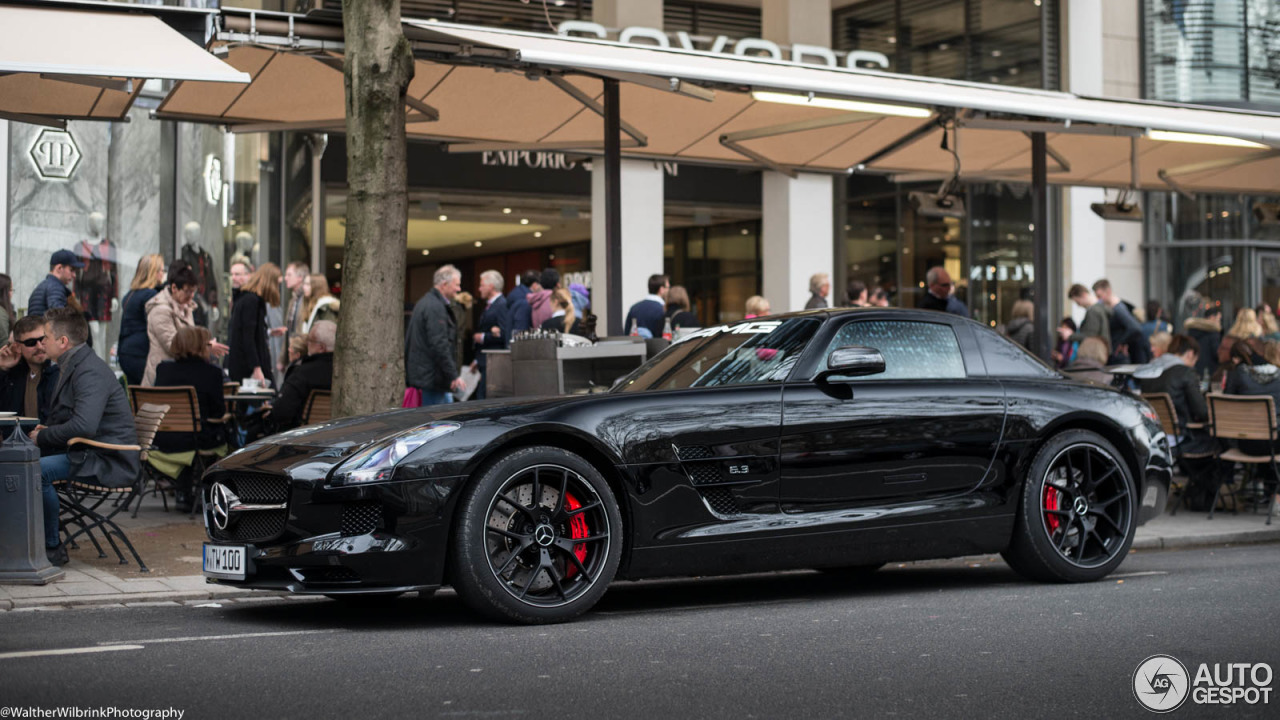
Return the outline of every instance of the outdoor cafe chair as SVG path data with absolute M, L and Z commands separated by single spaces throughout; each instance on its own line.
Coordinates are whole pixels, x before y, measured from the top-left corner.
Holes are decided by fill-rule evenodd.
M 204 424 L 223 425 L 229 420 L 231 414 L 224 414 L 221 418 L 205 420 L 201 413 L 197 394 L 194 386 L 141 387 L 133 386 L 129 388 L 131 403 L 135 409 L 147 404 L 168 406 L 171 410 L 164 417 L 157 431 L 190 434 L 192 446 L 196 448 L 190 471 L 196 484 L 203 473 L 206 461 L 218 455 L 212 451 L 199 448 L 200 432 Z M 144 465 L 144 473 L 153 481 L 153 492 L 161 494 L 166 512 L 169 508 L 164 493 L 172 488 L 172 482 L 168 476 L 158 470 L 149 462 Z M 193 503 L 192 516 L 196 510 Z
M 1214 393 L 1207 396 L 1210 406 L 1210 429 L 1215 437 L 1224 440 L 1251 440 L 1264 441 L 1274 448 L 1277 437 L 1277 422 L 1274 398 L 1267 396 L 1247 396 L 1218 394 Z M 1278 465 L 1280 454 L 1253 455 L 1232 447 L 1218 452 L 1218 459 L 1231 464 L 1240 463 L 1249 468 L 1246 480 L 1241 486 L 1230 491 L 1233 496 L 1233 508 L 1236 503 L 1236 496 L 1248 486 L 1257 466 L 1268 464 L 1279 479 Z M 1271 525 L 1271 514 L 1274 509 L 1276 488 L 1272 487 L 1268 493 L 1266 525 Z M 1214 500 L 1215 506 L 1222 487 L 1220 484 Z M 1209 518 L 1213 515 L 1211 507 Z
M 306 425 L 325 422 L 331 419 L 332 412 L 331 407 L 331 390 L 312 390 L 307 398 L 301 424 Z
M 1171 397 L 1168 393 L 1142 393 L 1141 397 L 1152 407 L 1159 420 L 1163 431 L 1172 444 L 1174 438 L 1186 439 L 1187 433 L 1182 431 L 1176 409 Z M 1211 451 L 1189 453 L 1184 451 L 1185 441 L 1171 445 L 1176 463 L 1188 459 L 1203 459 L 1215 457 L 1215 453 Z M 1192 479 L 1188 473 L 1188 481 L 1173 488 L 1169 502 L 1172 506 L 1171 515 L 1176 515 L 1178 507 Z M 1176 493 L 1177 501 L 1172 497 Z
M 129 538 L 114 520 L 115 516 L 136 500 L 140 503 L 145 480 L 146 456 L 169 408 L 164 405 L 145 404 L 135 414 L 135 427 L 140 443 L 135 445 L 112 444 L 79 437 L 68 440 L 68 450 L 80 445 L 121 452 L 134 451 L 139 452 L 141 466 L 138 475 L 130 485 L 118 488 L 107 487 L 80 480 L 72 479 L 56 484 L 60 498 L 60 519 L 68 546 L 76 547 L 75 539 L 82 535 L 88 537 L 102 558 L 108 557 L 93 534 L 94 530 L 101 532 L 114 551 L 121 565 L 128 562 L 113 537 L 119 538 L 130 552 L 142 572 L 149 572 Z M 115 500 L 109 510 L 102 509 L 107 500 Z M 75 532 L 70 531 L 72 525 L 80 527 Z

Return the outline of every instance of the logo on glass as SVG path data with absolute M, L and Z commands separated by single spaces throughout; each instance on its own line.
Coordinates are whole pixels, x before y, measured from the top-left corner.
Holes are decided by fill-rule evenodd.
M 1133 691 L 1136 699 L 1148 710 L 1158 713 L 1166 713 L 1175 710 L 1185 702 L 1189 693 L 1189 675 L 1184 665 L 1174 657 L 1166 655 L 1153 655 L 1142 662 L 1135 671 L 1132 678 Z

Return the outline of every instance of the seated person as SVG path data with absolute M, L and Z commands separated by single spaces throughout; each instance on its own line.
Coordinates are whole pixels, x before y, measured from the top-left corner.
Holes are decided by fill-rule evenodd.
M 59 375 L 59 368 L 49 360 L 43 344 L 44 336 L 44 322 L 42 316 L 27 316 L 16 321 L 13 329 L 14 341 L 0 349 L 0 407 L 0 411 L 14 412 L 23 417 L 37 418 L 41 423 L 47 423 L 50 403 Z
M 1199 379 L 1194 368 L 1199 356 L 1199 343 L 1189 336 L 1180 334 L 1172 336 L 1165 351 L 1153 361 L 1145 365 L 1134 373 L 1133 377 L 1142 393 L 1166 393 L 1170 395 L 1180 425 L 1178 437 L 1170 438 L 1171 444 L 1180 445 L 1184 452 L 1197 453 L 1214 451 L 1212 439 L 1205 431 L 1188 432 L 1185 425 L 1189 423 L 1202 423 L 1208 420 L 1208 407 L 1200 388 Z
M 1245 342 L 1238 343 L 1232 350 L 1232 358 L 1238 361 L 1235 367 L 1226 377 L 1225 394 L 1232 395 L 1269 396 L 1273 398 L 1277 414 L 1280 417 L 1280 342 L 1269 340 L 1263 344 L 1263 355 L 1260 359 Z M 1280 440 L 1273 445 L 1264 440 L 1237 440 L 1239 451 L 1252 455 L 1263 456 L 1280 453 Z M 1258 465 L 1258 472 L 1268 492 L 1276 492 L 1277 481 L 1270 463 Z
M 307 355 L 295 370 L 288 375 L 281 388 L 279 397 L 273 404 L 271 416 L 277 430 L 287 430 L 300 425 L 307 400 L 312 390 L 331 390 L 333 371 L 333 353 L 336 340 L 336 323 L 327 320 L 315 322 L 307 336 Z
M 561 288 L 553 292 L 550 299 L 553 309 L 553 315 L 542 323 L 541 329 L 553 332 L 568 333 L 582 336 L 586 335 L 582 330 L 583 323 L 576 316 L 571 294 L 568 290 Z
M 185 471 L 194 463 L 196 450 L 221 450 L 220 455 L 226 452 L 226 441 L 219 423 L 226 411 L 223 393 L 223 373 L 221 368 L 209 362 L 211 335 L 205 328 L 188 326 L 179 328 L 170 345 L 169 354 L 175 359 L 162 362 L 156 368 L 155 387 L 191 386 L 195 388 L 199 406 L 200 430 L 197 436 L 184 432 L 157 432 L 154 443 L 160 452 L 149 453 L 148 461 L 158 470 L 174 480 L 175 504 L 179 511 L 190 512 L 193 504 L 191 473 Z M 218 421 L 211 425 L 210 420 Z
M 303 335 L 296 335 L 290 338 L 287 350 L 288 360 L 288 364 L 285 369 L 283 377 L 287 380 L 289 376 L 301 363 L 302 359 L 307 356 L 307 338 Z
M 1075 379 L 1089 380 L 1106 385 L 1112 385 L 1114 378 L 1113 374 L 1104 370 L 1110 354 L 1110 349 L 1106 341 L 1097 337 L 1087 337 L 1079 343 L 1073 362 L 1062 371 Z
M 83 444 L 67 447 L 72 438 L 81 438 L 114 445 L 137 445 L 137 437 L 133 416 L 124 389 L 106 363 L 98 357 L 86 343 L 90 331 L 82 311 L 67 307 L 49 310 L 44 317 L 44 347 L 50 360 L 59 363 L 61 378 L 52 396 L 46 425 L 38 425 L 29 435 L 42 451 L 41 468 L 43 482 L 46 546 L 51 562 L 61 565 L 67 562 L 66 550 L 59 542 L 59 500 L 51 484 L 67 479 L 113 488 L 127 487 L 137 479 L 139 472 L 139 455 L 138 451 L 104 449 Z

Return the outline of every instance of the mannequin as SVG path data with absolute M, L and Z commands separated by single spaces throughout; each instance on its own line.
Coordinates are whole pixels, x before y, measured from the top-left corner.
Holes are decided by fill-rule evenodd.
M 98 241 L 102 238 L 105 227 L 105 217 L 103 213 L 96 211 L 90 213 L 88 217 L 89 229 L 89 234 L 91 238 Z
M 197 247 L 199 246 L 201 237 L 201 227 L 199 223 L 195 221 L 190 221 L 184 225 L 183 232 L 184 244 Z
M 105 234 L 107 216 L 99 211 L 92 211 L 87 217 L 87 239 L 77 244 L 73 250 L 81 259 L 85 266 L 77 270 L 73 291 L 85 311 L 89 324 L 94 347 L 99 349 L 105 359 L 108 348 L 106 339 L 111 321 L 119 309 L 116 247 Z
M 197 278 L 197 283 L 195 319 L 197 324 L 210 329 L 212 323 L 216 323 L 220 317 L 218 306 L 219 291 L 218 280 L 219 273 L 215 272 L 213 258 L 203 246 L 201 225 L 193 220 L 184 224 L 182 232 L 184 243 L 179 252 L 179 257 L 190 265 Z

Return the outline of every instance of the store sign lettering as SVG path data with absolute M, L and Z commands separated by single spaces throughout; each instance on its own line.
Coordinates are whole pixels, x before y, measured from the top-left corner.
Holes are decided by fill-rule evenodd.
M 619 30 L 616 37 L 619 43 L 652 47 L 677 48 L 715 53 L 730 53 L 737 56 L 762 55 L 780 61 L 786 59 L 784 49 L 790 49 L 790 61 L 799 64 L 840 67 L 839 56 L 844 55 L 844 67 L 851 68 L 870 67 L 884 69 L 890 69 L 889 57 L 879 52 L 856 50 L 843 53 L 822 46 L 802 44 L 794 44 L 787 48 L 771 41 L 758 38 L 745 38 L 735 41 L 723 35 L 707 40 L 695 38 L 685 31 L 669 33 L 651 27 L 633 26 Z M 571 20 L 559 24 L 558 34 L 565 37 L 575 34 L 607 40 L 609 30 L 596 22 Z
M 979 265 L 971 266 L 970 275 L 970 281 L 995 281 L 1034 282 L 1034 266 L 1030 263 L 1010 263 L 1006 261 L 993 265 Z
M 81 159 L 82 155 L 74 138 L 69 131 L 46 129 L 39 133 L 29 150 L 29 155 L 41 179 L 56 179 L 63 180 L 71 178 Z
M 511 150 L 502 151 L 488 151 L 481 153 L 482 164 L 486 166 L 559 170 L 590 169 L 590 161 L 579 162 L 571 159 L 563 152 Z M 665 175 L 678 176 L 679 164 L 672 162 L 661 162 Z

